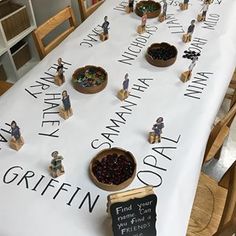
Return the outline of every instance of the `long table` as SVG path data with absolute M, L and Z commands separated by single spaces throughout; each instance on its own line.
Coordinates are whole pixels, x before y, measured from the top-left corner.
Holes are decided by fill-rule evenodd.
M 106 0 L 104 4 L 90 17 L 84 22 L 62 43 L 0 98 L 0 236 L 81 235 L 98 236 L 111 235 L 111 228 L 106 211 L 107 196 L 109 192 L 100 189 L 93 184 L 88 175 L 88 166 L 92 158 L 102 149 L 112 147 L 120 147 L 133 153 L 137 162 L 137 173 L 133 182 L 126 190 L 153 184 L 158 199 L 156 228 L 159 236 L 185 236 L 200 171 L 205 147 L 214 119 L 223 99 L 236 64 L 236 32 L 234 24 L 236 20 L 236 1 L 216 0 L 210 5 L 205 22 L 197 22 L 192 41 L 188 43 L 182 43 L 182 36 L 192 20 L 196 18 L 202 6 L 202 1 L 192 0 L 187 11 L 179 11 L 179 1 L 168 0 L 167 20 L 161 23 L 156 18 L 147 20 L 147 32 L 141 35 L 136 33 L 136 28 L 142 21 L 135 13 L 129 14 L 125 13 L 126 0 Z M 102 66 L 108 74 L 108 84 L 102 92 L 90 95 L 77 92 L 72 86 L 71 77 L 76 69 L 87 65 Z M 175 46 L 178 50 L 177 60 L 171 67 L 159 68 L 150 65 L 145 58 L 147 47 L 156 42 L 167 42 Z M 64 157 L 65 174 L 56 179 L 52 179 L 48 171 L 51 155 L 55 149 Z M 182 57 L 185 50 L 193 50 L 201 53 L 189 82 L 182 83 L 179 78 L 181 73 L 187 69 L 191 61 Z M 14 119 L 20 127 L 25 144 L 18 152 L 9 148 L 10 132 L 9 125 Z M 164 127 L 161 143 L 152 144 L 148 143 L 148 134 L 156 120 L 160 116 L 164 118 Z M 62 90 L 67 90 L 70 97 L 74 114 L 67 120 L 63 120 L 58 114 L 61 103 L 61 94 Z M 63 58 L 66 81 L 60 88 L 53 83 L 53 76 L 56 72 L 56 64 L 59 57 Z M 126 72 L 130 79 L 130 96 L 124 101 L 120 101 L 116 96 L 121 87 Z M 109 39 L 101 43 L 98 36 L 103 19 L 107 15 L 110 23 Z

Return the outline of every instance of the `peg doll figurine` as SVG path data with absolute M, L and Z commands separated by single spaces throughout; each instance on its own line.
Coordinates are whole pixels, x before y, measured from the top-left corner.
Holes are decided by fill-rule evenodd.
M 107 40 L 109 36 L 108 33 L 109 26 L 109 22 L 107 21 L 108 17 L 106 15 L 104 18 L 104 21 L 102 25 L 103 33 L 100 34 L 100 40 L 103 41 Z
M 60 109 L 59 115 L 64 119 L 68 119 L 71 116 L 73 115 L 73 111 L 72 111 L 70 99 L 68 94 L 66 90 L 65 89 L 62 93 L 62 99 L 63 107 L 64 108 Z
M 149 132 L 149 140 L 148 138 L 149 143 L 153 144 L 154 143 L 159 142 L 157 143 L 161 142 L 161 138 L 162 130 L 164 127 L 164 122 L 163 124 L 164 119 L 162 117 L 158 117 L 160 118 L 157 118 L 156 122 L 153 126 L 152 128 L 153 132 Z
M 195 22 L 197 22 L 193 19 L 191 22 L 191 23 L 188 28 L 187 33 L 184 34 L 182 39 L 184 43 L 185 42 L 186 43 L 191 41 L 192 39 L 192 35 L 194 31 L 195 27 Z
M 181 74 L 181 78 L 180 78 L 182 82 L 188 82 L 186 81 L 190 80 L 192 73 L 193 68 L 196 66 L 196 63 L 198 59 L 198 56 L 194 56 L 192 59 L 191 63 L 188 68 L 189 69 Z
M 179 5 L 181 10 L 187 10 L 188 8 L 189 0 L 184 0 L 182 4 L 181 2 Z
M 15 121 L 12 121 L 10 127 L 11 125 L 11 134 L 10 147 L 15 150 L 17 151 L 23 146 L 24 142 L 24 141 L 21 135 L 20 129 Z
M 118 92 L 117 97 L 122 101 L 126 99 L 127 97 L 128 99 L 129 93 L 128 89 L 129 85 L 129 82 L 128 73 L 126 73 L 125 76 L 124 80 L 122 86 L 123 84 L 123 88 Z
M 52 177 L 55 178 L 65 173 L 64 168 L 62 164 L 63 157 L 58 155 L 59 154 L 58 151 L 55 151 L 50 155 L 54 158 L 51 161 L 51 163 L 49 167 L 49 170 Z
M 138 26 L 137 31 L 140 35 L 141 34 L 145 32 L 146 30 L 147 15 L 146 10 L 143 14 L 142 18 L 141 19 L 141 25 Z
M 134 0 L 129 0 L 128 2 L 128 6 L 126 8 L 126 12 L 129 13 L 133 12 L 134 8 Z
M 166 0 L 163 0 L 163 11 L 159 16 L 159 21 L 162 22 L 165 20 L 166 20 L 167 5 L 167 4 Z
M 198 22 L 205 21 L 206 20 L 206 16 L 210 3 L 210 1 L 209 0 L 205 0 L 203 4 L 203 6 L 201 10 L 202 13 L 197 16 L 197 20 Z
M 64 67 L 62 63 L 62 58 L 59 58 L 58 60 L 57 73 L 55 77 L 54 78 L 54 83 L 59 86 L 60 86 L 65 82 L 64 71 Z

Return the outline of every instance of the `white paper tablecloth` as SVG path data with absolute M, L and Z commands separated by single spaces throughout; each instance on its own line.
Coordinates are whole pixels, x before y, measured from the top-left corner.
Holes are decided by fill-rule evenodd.
M 157 228 L 159 236 L 185 236 L 200 171 L 205 145 L 215 116 L 222 101 L 236 64 L 236 32 L 234 24 L 236 20 L 236 1 L 219 0 L 210 5 L 207 15 L 207 22 L 197 22 L 191 43 L 183 44 L 181 31 L 186 31 L 192 19 L 196 18 L 201 8 L 202 1 L 192 0 L 188 11 L 179 11 L 179 1 L 168 1 L 168 9 L 169 19 L 160 24 L 156 19 L 147 19 L 149 32 L 140 37 L 135 30 L 142 20 L 135 14 L 126 14 L 119 5 L 126 5 L 126 1 L 107 1 L 88 19 L 73 32 L 65 41 L 19 81 L 12 89 L 0 98 L 0 232 L 0 236 L 84 235 L 94 236 L 111 235 L 106 208 L 106 198 L 109 193 L 98 188 L 92 183 L 88 175 L 88 166 L 90 161 L 98 151 L 111 146 L 121 147 L 132 152 L 137 160 L 137 176 L 127 189 L 144 186 L 144 183 L 156 185 L 155 192 L 158 198 L 158 219 Z M 81 94 L 72 87 L 71 78 L 74 70 L 85 65 L 95 65 L 103 67 L 108 72 L 108 85 L 102 92 L 92 95 Z M 174 45 L 178 48 L 178 58 L 171 67 L 157 68 L 149 64 L 145 59 L 146 48 L 152 43 L 164 41 Z M 53 93 L 60 93 L 65 89 L 69 92 L 74 114 L 71 118 L 65 121 L 58 116 L 59 105 L 54 107 L 47 102 L 61 103 L 61 95 L 55 95 L 60 100 L 49 100 Z M 17 152 L 9 148 L 9 144 L 3 140 L 10 141 L 10 135 L 4 131 L 11 129 L 5 123 L 9 123 L 13 120 L 17 121 L 26 144 Z M 72 65 L 65 65 L 66 82 L 60 87 L 41 79 L 49 76 L 44 73 L 56 74 L 52 67 L 59 57 Z M 183 84 L 179 79 L 180 74 L 188 68 L 190 60 L 182 58 L 183 52 L 189 48 L 196 51 L 201 51 L 201 55 L 193 72 L 191 80 Z M 57 149 L 64 159 L 65 174 L 53 182 L 47 170 L 51 160 L 51 153 Z M 161 143 L 150 145 L 147 140 L 148 134 L 159 115 L 164 118 L 163 138 Z M 109 40 L 101 43 L 97 37 L 91 36 L 93 30 L 98 32 L 106 14 L 110 23 Z M 125 73 L 129 73 L 131 97 L 122 102 L 115 96 L 121 88 Z M 112 130 L 105 127 L 114 125 L 111 120 L 116 120 L 119 127 Z M 122 54 L 133 58 L 125 63 Z M 26 174 L 31 177 L 26 180 L 21 178 Z M 50 133 L 56 137 L 44 136 Z M 62 190 L 57 194 L 60 187 L 68 190 Z M 13 166 L 19 166 L 8 172 Z M 44 86 L 39 85 L 43 82 Z

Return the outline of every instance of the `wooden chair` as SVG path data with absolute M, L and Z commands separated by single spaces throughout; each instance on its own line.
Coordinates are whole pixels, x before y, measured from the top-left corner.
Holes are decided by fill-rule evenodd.
M 90 7 L 86 7 L 86 0 L 78 0 L 79 7 L 80 11 L 81 19 L 82 22 L 94 12 L 104 1 L 104 0 L 97 1 L 92 5 Z
M 235 232 L 236 234 L 236 208 L 235 206 L 233 218 L 226 224 L 222 227 L 223 228 L 217 231 L 219 232 L 217 232 L 212 236 L 226 236 L 230 235 L 230 236 L 234 234 Z
M 4 93 L 10 88 L 11 88 L 13 84 L 8 82 L 2 81 L 0 81 L 0 96 Z
M 226 93 L 226 94 L 225 98 L 230 100 L 230 109 L 236 102 L 236 73 L 235 71 L 231 81 L 229 85 L 229 87 L 232 91 L 232 93 Z
M 231 108 L 227 114 L 214 126 L 210 134 L 207 144 L 203 163 L 212 159 L 213 157 L 218 158 L 220 153 L 220 151 L 225 139 L 228 135 L 229 134 L 230 126 L 236 114 L 236 102 Z
M 203 173 L 201 173 L 197 191 L 194 202 L 187 232 L 187 236 L 232 236 L 236 231 L 236 160 L 233 164 L 222 178 L 219 183 L 218 183 Z
M 57 46 L 76 28 L 76 23 L 74 15 L 71 6 L 70 8 L 69 6 L 64 9 L 51 18 L 41 25 L 35 30 L 34 30 L 33 34 L 36 46 L 38 50 L 41 59 L 44 57 Z M 68 20 L 69 22 L 70 27 L 67 29 L 53 40 L 47 45 L 45 45 L 43 41 L 46 36 L 56 28 L 60 25 Z

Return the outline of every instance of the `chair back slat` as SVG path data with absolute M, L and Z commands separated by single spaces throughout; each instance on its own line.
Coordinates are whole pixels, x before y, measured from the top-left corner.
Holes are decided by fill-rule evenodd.
M 215 155 L 216 155 L 218 151 L 220 151 L 221 146 L 223 145 L 224 139 L 226 138 L 226 136 L 219 137 L 219 135 L 223 134 L 224 136 L 225 132 L 223 132 L 227 127 L 229 128 L 236 114 L 236 102 L 233 106 L 225 116 L 215 125 L 210 134 L 208 140 L 205 152 L 204 161 L 205 162 L 213 158 L 214 156 L 210 155 L 212 152 L 212 150 L 217 141 L 221 140 L 222 141 L 221 144 L 217 143 L 218 150 L 214 150 Z M 222 138 L 222 137 L 225 138 L 223 139 Z
M 233 105 L 233 106 L 229 111 L 224 118 L 219 121 L 219 122 L 221 126 L 226 125 L 227 125 L 229 128 L 236 114 L 236 104 Z
M 52 41 L 54 42 L 49 43 L 45 48 L 45 53 L 47 54 L 51 51 L 63 41 L 70 33 L 74 31 L 75 27 L 72 27 L 68 29 L 56 38 Z
M 69 6 L 64 9 L 51 18 L 41 25 L 35 30 L 33 34 L 36 45 L 41 59 L 45 56 L 53 49 L 63 40 L 76 28 L 76 23 L 74 15 L 72 10 Z M 51 41 L 48 45 L 44 45 L 43 39 L 51 32 L 66 21 L 70 21 L 69 22 L 70 27 L 55 39 Z
M 216 133 L 216 137 L 214 137 L 213 141 L 207 150 L 206 155 L 207 153 L 207 158 L 208 160 L 214 158 L 214 155 L 215 157 L 217 153 L 220 149 L 223 144 L 225 139 L 229 134 L 229 128 L 227 126 L 223 126 L 219 131 L 219 133 Z

